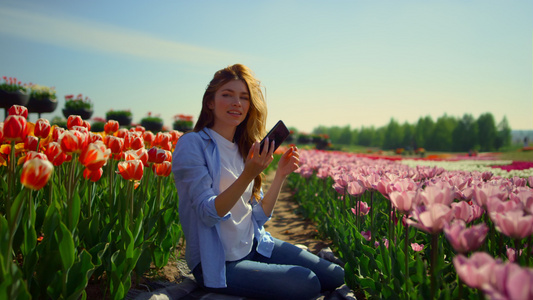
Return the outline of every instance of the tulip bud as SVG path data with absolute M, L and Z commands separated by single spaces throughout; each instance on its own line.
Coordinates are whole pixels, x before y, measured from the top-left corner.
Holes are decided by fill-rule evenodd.
M 147 147 L 151 147 L 153 143 L 155 136 L 151 131 L 145 131 L 143 135 L 143 139 L 145 144 Z
M 48 120 L 46 119 L 41 118 L 36 121 L 34 131 L 34 135 L 39 138 L 44 139 L 48 137 L 51 130 L 51 126 Z
M 114 154 L 119 154 L 123 151 L 124 147 L 124 139 L 110 135 L 107 135 L 105 139 L 106 145 L 111 151 Z
M 125 149 L 130 149 L 137 150 L 143 148 L 144 148 L 144 142 L 141 137 L 136 134 L 130 133 L 129 134 L 125 136 L 125 141 L 124 145 Z
M 57 126 L 53 126 L 53 133 L 52 138 L 54 142 L 58 142 L 58 141 L 61 136 L 65 131 L 65 129 Z
M 75 153 L 80 153 L 87 146 L 88 140 L 87 135 L 76 130 L 68 130 L 63 134 L 59 140 L 59 142 L 63 151 L 68 154 Z
M 87 168 L 85 170 L 84 168 L 83 176 L 84 178 L 93 182 L 94 182 L 98 181 L 101 177 L 103 173 L 103 169 L 101 168 L 95 170 L 91 170 Z
M 31 159 L 37 158 L 40 159 L 48 160 L 47 156 L 43 153 L 42 153 L 35 151 L 28 151 L 26 154 L 24 161 L 25 162 Z
M 110 120 L 104 125 L 104 129 L 105 133 L 109 135 L 113 133 L 118 131 L 119 129 L 119 123 L 115 120 Z
M 23 116 L 17 115 L 9 115 L 6 119 L 4 123 L 4 139 L 11 141 L 19 142 L 24 140 L 28 132 L 27 121 Z
M 53 167 L 52 163 L 47 160 L 36 158 L 28 161 L 24 163 L 22 170 L 21 177 L 21 183 L 27 188 L 34 190 L 38 190 L 44 187 L 49 180 L 51 176 L 53 171 Z
M 26 107 L 18 105 L 14 105 L 10 107 L 8 111 L 8 115 L 16 115 L 24 117 L 26 120 L 28 116 L 28 110 Z
M 48 147 L 45 151 L 45 153 L 48 159 L 54 166 L 58 166 L 65 162 L 67 158 L 67 156 L 63 152 L 59 143 L 55 142 L 50 142 L 52 143 L 49 143 Z
M 98 141 L 88 145 L 81 153 L 79 157 L 79 162 L 83 165 L 88 169 L 92 171 L 101 168 L 106 164 L 108 159 L 111 154 L 111 150 L 107 149 L 102 141 Z
M 142 179 L 144 168 L 142 161 L 138 160 L 132 160 L 128 161 L 122 161 L 118 163 L 118 167 L 119 171 L 116 172 L 119 174 L 126 180 L 138 181 Z
M 83 119 L 78 115 L 70 115 L 67 120 L 67 128 L 70 130 L 72 130 L 74 126 L 78 126 L 83 127 Z
M 24 138 L 24 149 L 31 151 L 33 151 L 38 150 L 39 142 L 38 138 L 34 136 L 29 135 Z
M 91 125 L 88 121 L 84 120 L 83 123 L 82 127 L 88 128 L 87 129 L 89 132 L 91 129 Z
M 159 176 L 166 177 L 170 175 L 172 170 L 172 164 L 169 162 L 168 161 L 164 161 L 163 163 L 154 164 L 154 169 L 155 173 Z
M 97 141 L 102 141 L 103 143 L 103 137 L 99 134 L 91 132 L 89 132 L 88 141 L 89 143 L 93 143 Z

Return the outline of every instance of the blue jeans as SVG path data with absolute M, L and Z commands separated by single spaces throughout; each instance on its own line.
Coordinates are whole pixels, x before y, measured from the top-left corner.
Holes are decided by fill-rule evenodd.
M 210 288 L 204 287 L 201 264 L 194 268 L 193 274 L 198 284 L 210 292 L 234 295 L 243 297 L 261 299 L 311 299 L 319 295 L 321 291 L 333 290 L 344 283 L 344 268 L 288 243 L 274 238 L 275 244 L 271 257 L 267 258 L 255 251 L 255 244 L 250 254 L 238 261 L 226 262 L 226 288 Z

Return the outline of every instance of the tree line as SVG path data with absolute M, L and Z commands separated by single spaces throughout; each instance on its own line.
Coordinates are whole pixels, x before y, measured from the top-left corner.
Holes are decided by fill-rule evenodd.
M 351 129 L 349 125 L 342 127 L 338 126 L 328 127 L 321 125 L 313 130 L 314 135 L 327 134 L 333 144 L 356 145 L 371 147 L 376 147 L 386 150 L 391 150 L 400 148 L 409 149 L 423 148 L 429 151 L 454 151 L 458 152 L 475 151 L 495 151 L 511 145 L 511 129 L 505 116 L 497 125 L 492 113 L 483 113 L 476 119 L 470 114 L 466 114 L 461 117 L 455 117 L 444 114 L 435 121 L 429 116 L 422 117 L 414 124 L 405 123 L 401 124 L 392 117 L 388 125 L 382 127 L 364 126 L 358 129 Z

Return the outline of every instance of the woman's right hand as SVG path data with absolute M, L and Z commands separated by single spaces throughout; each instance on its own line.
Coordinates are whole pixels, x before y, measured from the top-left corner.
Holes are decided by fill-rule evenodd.
M 259 175 L 262 171 L 266 169 L 273 160 L 274 141 L 271 141 L 267 138 L 261 153 L 260 152 L 260 142 L 255 142 L 250 149 L 244 166 L 243 175 L 249 176 L 252 180 Z

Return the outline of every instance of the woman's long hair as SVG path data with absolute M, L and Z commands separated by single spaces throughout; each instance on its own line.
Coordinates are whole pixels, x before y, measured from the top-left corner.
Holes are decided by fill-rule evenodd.
M 208 106 L 214 99 L 216 91 L 225 84 L 233 80 L 242 80 L 247 87 L 250 98 L 250 105 L 247 116 L 242 123 L 237 126 L 234 139 L 238 146 L 239 151 L 244 161 L 252 145 L 256 140 L 261 140 L 266 133 L 266 125 L 267 109 L 264 97 L 261 88 L 260 81 L 255 78 L 253 72 L 247 67 L 241 64 L 236 64 L 227 67 L 216 72 L 213 78 L 207 87 L 202 100 L 202 108 L 200 114 L 193 130 L 194 132 L 198 132 L 206 127 L 211 128 L 214 124 L 214 113 Z M 262 173 L 254 179 L 253 191 L 253 195 L 259 202 L 260 196 L 260 191 L 262 180 Z

